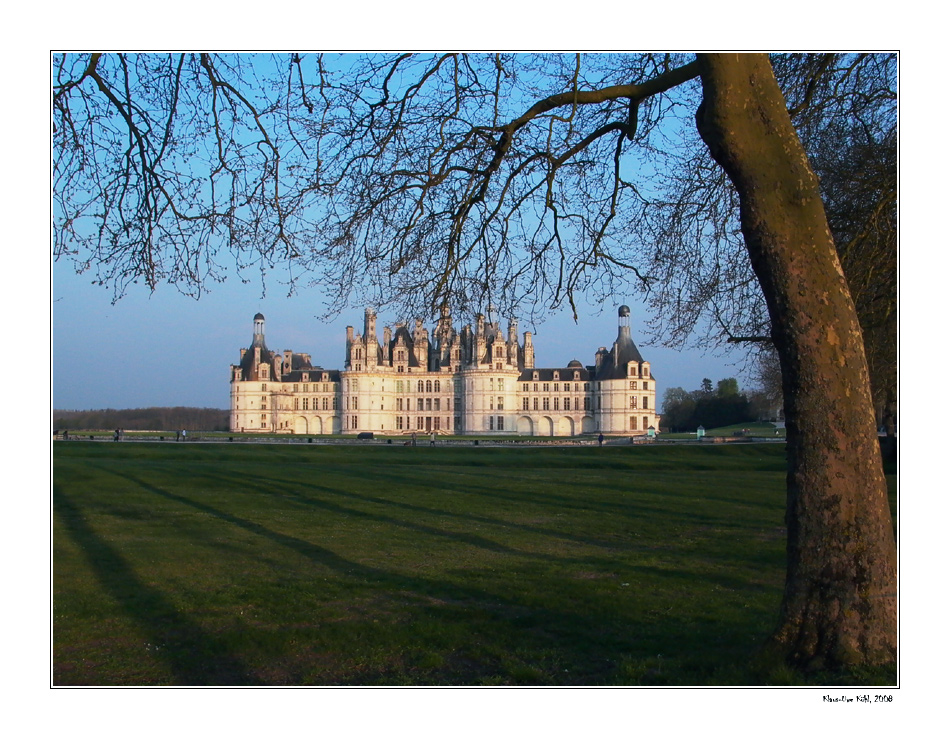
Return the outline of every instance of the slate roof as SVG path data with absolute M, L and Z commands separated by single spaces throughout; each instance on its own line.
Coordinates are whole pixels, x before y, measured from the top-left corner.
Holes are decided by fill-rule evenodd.
M 592 377 L 591 368 L 585 368 L 581 366 L 579 362 L 575 366 L 572 362 L 568 367 L 562 368 L 535 368 L 523 369 L 518 379 L 518 382 L 526 382 L 541 381 L 545 382 L 558 381 L 574 381 L 574 373 L 576 370 L 579 374 L 578 381 L 589 381 Z M 559 377 L 555 380 L 554 373 L 559 372 Z M 535 373 L 537 373 L 537 380 L 535 380 Z
M 617 339 L 601 366 L 594 379 L 598 381 L 617 379 L 623 379 L 627 377 L 627 362 L 634 361 L 639 363 L 644 361 L 639 351 L 631 338 L 629 326 L 620 326 Z

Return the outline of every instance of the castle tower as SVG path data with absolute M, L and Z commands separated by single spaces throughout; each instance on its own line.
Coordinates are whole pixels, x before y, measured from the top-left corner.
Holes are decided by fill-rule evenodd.
M 374 310 L 370 308 L 365 308 L 363 340 L 365 361 L 367 368 L 374 368 L 377 364 L 379 353 L 379 346 L 376 331 L 376 314 Z
M 525 369 L 530 369 L 535 367 L 535 353 L 532 341 L 532 332 L 524 332 L 524 365 Z

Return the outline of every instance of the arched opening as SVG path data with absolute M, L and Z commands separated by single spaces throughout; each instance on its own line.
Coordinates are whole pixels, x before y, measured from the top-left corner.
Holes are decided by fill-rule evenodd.
M 554 436 L 554 425 L 552 419 L 546 416 L 540 419 L 538 425 L 538 436 Z

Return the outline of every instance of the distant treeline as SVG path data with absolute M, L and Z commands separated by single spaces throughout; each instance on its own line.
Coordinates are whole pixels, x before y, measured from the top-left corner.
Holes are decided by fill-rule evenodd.
M 106 429 L 174 431 L 184 429 L 191 431 L 227 431 L 229 427 L 229 411 L 210 408 L 176 407 L 154 407 L 137 409 L 53 410 L 53 430 L 74 429 Z
M 760 420 L 767 420 L 773 411 L 763 393 L 759 391 L 749 394 L 741 392 L 736 378 L 727 378 L 719 381 L 714 389 L 711 380 L 704 378 L 701 389 L 689 392 L 680 387 L 668 388 L 664 394 L 662 420 L 663 426 L 674 432 L 695 431 L 700 424 L 707 429 Z

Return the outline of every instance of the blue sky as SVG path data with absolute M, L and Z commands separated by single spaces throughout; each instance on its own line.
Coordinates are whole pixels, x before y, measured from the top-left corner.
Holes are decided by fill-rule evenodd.
M 361 331 L 364 311 L 358 308 L 343 311 L 333 323 L 322 323 L 315 317 L 325 311 L 319 295 L 304 291 L 289 299 L 274 276 L 263 299 L 260 283 L 247 285 L 233 280 L 217 286 L 197 301 L 179 294 L 174 288 L 163 284 L 152 294 L 142 285 L 112 306 L 112 291 L 91 284 L 90 278 L 75 274 L 67 261 L 53 264 L 53 407 L 57 409 L 129 408 L 159 406 L 229 407 L 228 366 L 239 361 L 239 350 L 251 342 L 253 316 L 258 312 L 265 314 L 268 347 L 310 353 L 315 364 L 338 370 L 343 366 L 345 326 L 352 325 Z M 615 305 L 605 306 L 599 316 L 596 307 L 579 305 L 579 322 L 575 325 L 569 313 L 562 311 L 536 327 L 519 321 L 519 333 L 534 331 L 537 366 L 562 366 L 575 357 L 586 365 L 592 364 L 598 346 L 610 346 L 617 334 L 617 307 L 627 302 L 633 310 L 631 325 L 634 338 L 645 358 L 651 362 L 661 393 L 668 387 L 698 388 L 704 376 L 715 380 L 738 375 L 729 358 L 647 346 L 643 339 L 646 314 L 632 299 L 619 295 Z M 377 325 L 392 325 L 399 317 L 381 311 Z M 472 317 L 454 316 L 456 328 L 473 321 Z
M 75 275 L 68 260 L 53 264 L 52 298 L 53 356 L 53 408 L 62 409 L 124 408 L 174 405 L 227 408 L 228 404 L 228 367 L 239 360 L 239 350 L 250 342 L 253 315 L 261 311 L 267 318 L 267 345 L 274 350 L 290 349 L 311 354 L 314 363 L 329 368 L 342 368 L 346 325 L 362 326 L 363 306 L 345 309 L 330 323 L 315 318 L 326 313 L 322 295 L 302 289 L 289 299 L 278 275 L 269 276 L 267 297 L 263 299 L 260 281 L 245 285 L 237 279 L 215 286 L 197 301 L 179 294 L 173 286 L 161 285 L 151 295 L 144 285 L 136 285 L 113 306 L 111 289 L 95 286 L 89 276 Z M 559 312 L 538 326 L 519 320 L 519 333 L 534 331 L 537 366 L 564 366 L 573 358 L 592 365 L 597 347 L 610 346 L 616 336 L 618 306 L 627 303 L 633 310 L 631 325 L 633 336 L 645 358 L 650 361 L 661 392 L 669 387 L 698 388 L 705 376 L 714 381 L 739 374 L 728 358 L 646 346 L 644 326 L 650 318 L 630 295 L 617 295 L 612 304 L 580 306 L 577 325 L 567 311 Z M 380 311 L 379 325 L 389 325 L 404 317 Z M 473 316 L 454 316 L 457 328 L 473 321 Z

